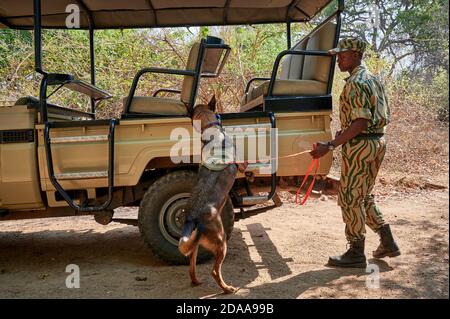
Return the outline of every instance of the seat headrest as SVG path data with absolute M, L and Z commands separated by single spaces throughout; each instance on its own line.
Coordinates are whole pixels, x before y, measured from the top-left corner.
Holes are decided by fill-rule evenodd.
M 307 80 L 316 80 L 324 83 L 328 82 L 329 74 L 331 71 L 331 57 L 305 56 L 302 79 Z M 334 46 L 336 31 L 336 24 L 330 21 L 314 32 L 309 38 L 306 50 L 321 51 L 327 51 L 333 48 Z

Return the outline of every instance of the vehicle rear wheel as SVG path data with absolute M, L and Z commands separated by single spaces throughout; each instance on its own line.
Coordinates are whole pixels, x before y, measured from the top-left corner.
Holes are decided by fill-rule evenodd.
M 192 171 L 175 171 L 160 178 L 150 186 L 141 202 L 139 210 L 138 221 L 140 231 L 146 243 L 154 253 L 162 259 L 173 264 L 189 264 L 189 258 L 182 255 L 178 250 L 178 242 L 182 232 L 182 228 L 185 218 L 183 210 L 197 181 L 197 173 Z M 222 212 L 222 220 L 227 238 L 229 240 L 234 224 L 234 213 L 231 199 L 228 197 L 224 208 Z M 198 255 L 198 262 L 203 262 L 211 258 L 212 254 L 200 247 Z

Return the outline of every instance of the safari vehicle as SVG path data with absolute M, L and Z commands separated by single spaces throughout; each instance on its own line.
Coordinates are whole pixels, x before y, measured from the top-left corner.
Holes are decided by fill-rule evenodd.
M 187 162 L 173 163 L 169 152 L 178 141 L 170 139 L 171 132 L 178 127 L 193 132 L 189 114 L 196 105 L 197 91 L 202 78 L 218 76 L 224 67 L 231 48 L 220 39 L 211 36 L 192 45 L 185 70 L 162 69 L 149 66 L 139 71 L 134 78 L 120 118 L 96 119 L 96 104 L 112 95 L 95 85 L 94 31 L 98 29 L 127 28 L 143 28 L 272 23 L 285 23 L 287 28 L 287 49 L 278 54 L 269 77 L 252 79 L 247 85 L 240 112 L 219 114 L 225 128 L 277 128 L 275 139 L 270 142 L 269 162 L 251 161 L 247 173 L 239 175 L 226 203 L 227 210 L 248 208 L 271 200 L 278 190 L 295 189 L 306 173 L 311 160 L 310 156 L 290 156 L 311 148 L 314 141 L 331 139 L 330 118 L 332 107 L 331 92 L 335 59 L 326 52 L 337 45 L 344 1 L 338 0 L 337 10 L 297 44 L 291 46 L 291 23 L 308 22 L 332 1 L 328 0 L 277 1 L 241 1 L 207 0 L 181 1 L 137 0 L 117 1 L 75 0 L 81 9 L 80 28 L 89 30 L 90 43 L 91 83 L 84 82 L 69 74 L 57 74 L 45 69 L 42 62 L 42 29 L 66 29 L 66 8 L 73 0 L 50 1 L 46 0 L 2 0 L 0 4 L 0 28 L 34 29 L 35 71 L 41 75 L 39 96 L 22 98 L 13 105 L 0 106 L 0 212 L 2 220 L 82 215 L 91 214 L 99 223 L 120 222 L 138 225 L 144 240 L 157 255 L 170 263 L 183 263 L 187 260 L 176 250 L 183 220 L 183 208 L 195 183 L 198 163 Z M 180 77 L 181 88 L 175 90 L 163 88 L 150 97 L 134 95 L 141 76 L 148 73 L 162 73 Z M 50 103 L 48 98 L 61 87 L 90 96 L 92 112 L 84 112 Z M 123 206 L 139 206 L 138 221 L 113 218 L 114 209 Z M 332 160 L 330 154 L 323 158 L 316 174 L 323 179 L 329 172 Z M 231 233 L 234 221 L 225 221 L 227 236 Z M 163 92 L 173 93 L 175 98 L 160 97 Z M 259 171 L 263 166 L 272 168 L 269 174 Z M 193 139 L 183 139 L 182 143 L 190 144 Z M 196 155 L 192 147 L 189 158 Z M 277 147 L 278 157 L 272 156 Z

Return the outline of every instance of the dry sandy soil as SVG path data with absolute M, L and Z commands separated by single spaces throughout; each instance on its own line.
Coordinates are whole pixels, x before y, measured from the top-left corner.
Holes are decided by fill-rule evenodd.
M 203 284 L 194 288 L 190 285 L 187 266 L 171 266 L 161 261 L 149 251 L 141 238 L 137 227 L 114 223 L 104 226 L 98 224 L 89 216 L 0 222 L 0 297 L 5 298 L 368 298 L 449 298 L 449 193 L 447 189 L 392 194 L 388 197 L 379 195 L 379 205 L 390 223 L 402 252 L 401 256 L 393 259 L 377 260 L 369 258 L 369 263 L 379 269 L 379 286 L 375 277 L 363 269 L 336 269 L 325 266 L 329 255 L 343 252 L 346 246 L 343 233 L 344 228 L 339 209 L 334 198 L 310 199 L 305 206 L 296 206 L 290 198 L 285 198 L 285 204 L 261 214 L 237 221 L 230 241 L 228 254 L 223 267 L 225 281 L 241 288 L 235 295 L 223 295 L 210 275 L 212 262 L 199 265 L 198 271 Z M 65 283 L 68 275 L 65 271 L 68 264 L 77 264 L 80 269 L 80 289 L 67 289 Z M 368 254 L 378 245 L 377 236 L 368 229 L 366 246 Z M 136 209 L 127 208 L 117 211 L 120 217 L 136 217 Z

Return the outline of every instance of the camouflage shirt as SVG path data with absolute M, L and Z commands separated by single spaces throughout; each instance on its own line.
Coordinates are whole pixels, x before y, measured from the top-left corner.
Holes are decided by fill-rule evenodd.
M 390 121 L 390 112 L 387 97 L 383 87 L 379 80 L 361 65 L 355 68 L 351 73 L 349 77 L 345 79 L 346 83 L 340 97 L 340 118 L 342 131 L 347 129 L 353 121 L 359 118 L 363 118 L 369 120 L 367 130 L 362 133 L 384 133 L 384 128 Z

